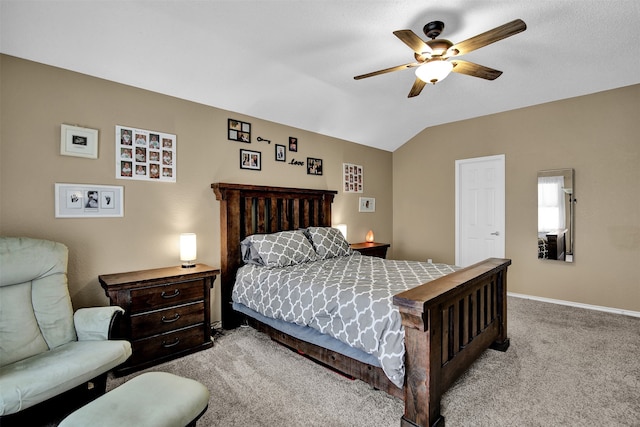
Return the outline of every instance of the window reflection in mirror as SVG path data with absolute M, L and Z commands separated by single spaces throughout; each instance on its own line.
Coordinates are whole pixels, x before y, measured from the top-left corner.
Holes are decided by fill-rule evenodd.
M 558 169 L 538 172 L 538 258 L 541 259 L 573 262 L 574 252 L 574 223 L 575 197 L 575 181 L 573 169 Z

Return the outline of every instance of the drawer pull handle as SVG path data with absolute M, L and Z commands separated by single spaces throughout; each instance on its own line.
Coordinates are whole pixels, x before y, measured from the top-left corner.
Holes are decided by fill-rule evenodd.
M 171 343 L 167 343 L 164 341 L 162 341 L 162 347 L 165 348 L 169 348 L 177 345 L 178 343 L 179 345 L 180 340 L 181 339 L 177 338 Z
M 161 297 L 166 299 L 173 298 L 179 295 L 180 293 L 181 292 L 177 289 L 175 289 L 173 294 L 167 294 L 164 290 L 161 294 Z
M 161 321 L 164 323 L 171 323 L 176 321 L 180 318 L 180 314 L 176 312 L 173 318 L 167 318 L 164 316 L 163 315 Z

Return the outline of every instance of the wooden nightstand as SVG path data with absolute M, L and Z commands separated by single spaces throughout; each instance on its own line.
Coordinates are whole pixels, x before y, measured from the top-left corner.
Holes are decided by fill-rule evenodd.
M 361 243 L 355 243 L 350 245 L 351 248 L 361 253 L 362 255 L 379 257 L 382 258 L 386 258 L 386 254 L 387 250 L 390 246 L 390 244 L 383 243 L 369 242 L 363 242 Z
M 171 267 L 114 274 L 99 275 L 99 280 L 112 306 L 117 304 L 126 311 L 120 320 L 119 337 L 130 341 L 133 349 L 132 355 L 126 363 L 113 370 L 119 376 L 201 350 L 212 346 L 210 323 L 210 291 L 220 270 L 199 263 L 194 268 Z

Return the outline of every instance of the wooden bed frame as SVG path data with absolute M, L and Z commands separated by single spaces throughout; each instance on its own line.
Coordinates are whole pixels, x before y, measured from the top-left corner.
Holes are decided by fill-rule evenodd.
M 398 306 L 405 331 L 405 384 L 403 389 L 398 388 L 386 376 L 381 368 L 363 363 L 343 355 L 292 337 L 252 319 L 247 320 L 257 329 L 268 334 L 274 339 L 330 367 L 404 400 L 405 408 L 400 426 L 443 426 L 444 420 L 440 413 L 440 397 L 456 379 L 488 348 L 504 351 L 510 346 L 507 334 L 507 269 L 512 260 L 492 258 L 394 296 L 394 304 Z M 235 328 L 245 318 L 231 307 L 231 295 L 237 269 L 242 265 L 240 243 L 246 236 L 257 233 L 269 233 L 313 226 L 331 226 L 331 207 L 336 191 L 219 183 L 210 185 L 220 203 L 222 324 L 225 329 Z

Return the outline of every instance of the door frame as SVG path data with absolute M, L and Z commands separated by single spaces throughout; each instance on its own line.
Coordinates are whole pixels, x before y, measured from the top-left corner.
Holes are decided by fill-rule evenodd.
M 455 261 L 456 265 L 461 265 L 462 241 L 461 231 L 460 198 L 462 194 L 461 188 L 460 171 L 461 165 L 471 163 L 499 160 L 501 164 L 503 179 L 502 195 L 503 205 L 501 210 L 496 209 L 496 212 L 500 211 L 499 215 L 502 215 L 502 223 L 504 230 L 502 230 L 503 235 L 502 244 L 502 253 L 505 253 L 506 247 L 506 172 L 505 170 L 506 158 L 505 154 L 495 155 L 455 160 Z

